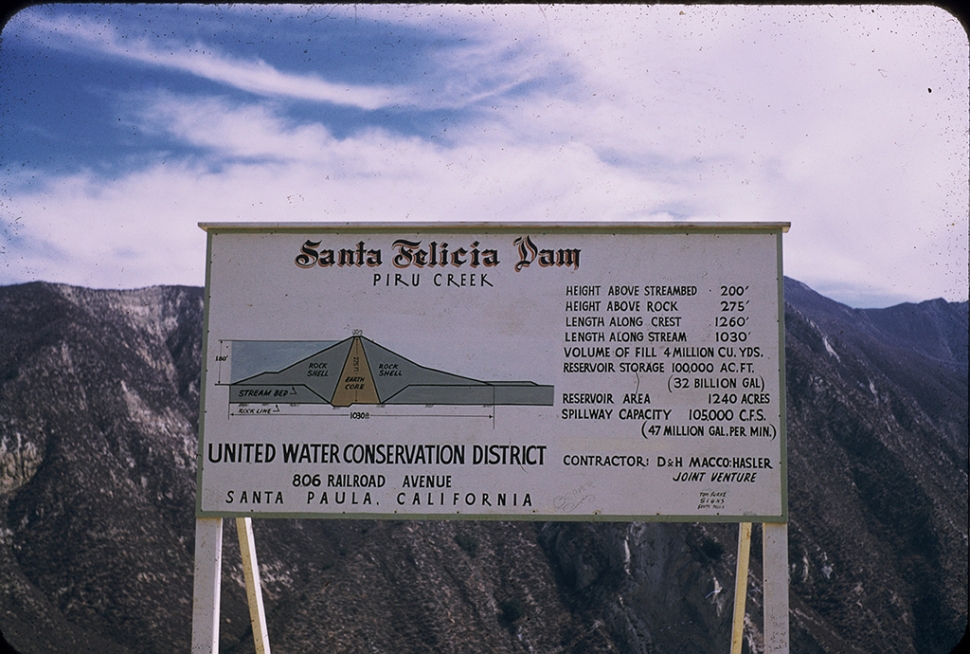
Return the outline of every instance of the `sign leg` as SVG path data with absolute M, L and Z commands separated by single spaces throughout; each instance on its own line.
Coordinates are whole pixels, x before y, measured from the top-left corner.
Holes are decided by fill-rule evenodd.
M 270 648 L 262 598 L 260 578 L 255 548 L 251 517 L 236 518 L 236 524 L 242 558 L 243 568 L 256 654 L 270 654 Z
M 738 547 L 734 611 L 732 631 L 731 654 L 741 654 L 744 626 L 745 609 L 752 523 L 744 522 L 740 524 Z
M 197 518 L 196 525 L 192 627 L 191 654 L 218 654 L 219 648 L 221 563 L 222 553 L 223 519 L 219 518 Z
M 765 654 L 789 654 L 789 578 L 788 555 L 788 531 L 786 523 L 763 523 L 763 570 L 764 632 Z

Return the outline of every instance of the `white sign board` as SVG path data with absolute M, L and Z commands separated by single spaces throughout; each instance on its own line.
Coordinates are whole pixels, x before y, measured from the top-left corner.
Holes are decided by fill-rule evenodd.
M 738 521 L 787 520 L 781 244 L 787 223 L 766 224 L 508 225 L 239 225 L 207 224 L 208 253 L 202 425 L 199 446 L 198 516 Z

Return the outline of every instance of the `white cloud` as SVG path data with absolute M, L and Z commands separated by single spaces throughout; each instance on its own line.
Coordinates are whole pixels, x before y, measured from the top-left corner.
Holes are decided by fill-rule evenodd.
M 61 16 L 45 21 L 25 21 L 17 27 L 36 40 L 43 40 L 51 47 L 181 72 L 267 98 L 280 98 L 355 107 L 367 111 L 390 107 L 407 107 L 423 109 L 457 109 L 495 97 L 545 74 L 550 63 L 539 50 L 528 48 L 528 39 L 516 38 L 506 42 L 489 33 L 463 38 L 461 46 L 443 46 L 433 53 L 424 77 L 411 84 L 353 84 L 329 81 L 317 72 L 297 73 L 284 71 L 260 58 L 242 58 L 225 53 L 219 46 L 198 42 L 183 42 L 175 38 L 176 25 L 170 38 L 160 38 L 155 33 L 137 37 L 121 27 L 86 17 Z M 252 12 L 253 6 L 240 5 L 224 11 L 240 12 L 243 18 Z
M 219 221 L 652 220 L 792 221 L 786 244 L 786 273 L 856 304 L 946 297 L 964 300 L 967 286 L 967 48 L 963 29 L 932 7 L 830 7 L 779 7 L 561 6 L 435 7 L 337 6 L 332 10 L 436 30 L 451 45 L 432 54 L 426 78 L 412 86 L 332 86 L 314 74 L 282 72 L 260 61 L 209 47 L 169 54 L 155 41 L 120 42 L 116 34 L 76 21 L 91 48 L 148 64 L 168 66 L 254 93 L 253 104 L 237 105 L 216 97 L 187 99 L 174 93 L 158 95 L 139 115 L 143 124 L 207 153 L 194 163 L 169 161 L 106 183 L 89 174 L 54 181 L 43 193 L 22 193 L 13 199 L 17 214 L 31 217 L 19 236 L 53 244 L 83 228 L 82 247 L 70 247 L 28 274 L 90 285 L 82 270 L 104 286 L 164 282 L 201 283 L 203 235 L 195 223 Z M 338 139 L 324 124 L 284 116 L 286 97 L 369 108 L 404 101 L 415 107 L 473 107 L 450 117 L 438 138 L 424 139 L 370 127 Z M 109 233 L 97 227 L 107 214 L 120 222 Z
M 180 143 L 212 151 L 212 158 L 232 160 L 240 158 L 267 159 L 279 161 L 314 160 L 327 156 L 328 150 L 337 144 L 326 127 L 317 123 L 293 124 L 283 119 L 273 107 L 259 104 L 240 105 L 215 97 L 186 99 L 164 91 L 144 99 L 142 108 L 138 110 L 140 122 L 146 130 L 165 132 Z
M 658 174 L 672 182 L 695 219 L 790 221 L 794 224 L 786 240 L 788 274 L 827 288 L 858 286 L 851 299 L 862 302 L 925 298 L 940 294 L 954 300 L 967 297 L 967 48 L 964 30 L 946 14 L 932 7 L 826 7 L 834 16 L 819 19 L 818 8 L 767 7 L 615 8 L 641 17 L 641 29 L 617 30 L 617 14 L 600 22 L 598 13 L 563 7 L 563 20 L 553 20 L 552 36 L 582 64 L 583 74 L 577 85 L 586 91 L 585 97 L 548 104 L 538 96 L 510 120 L 521 139 L 542 132 L 551 109 L 557 125 L 570 125 L 595 152 L 614 154 L 645 173 L 652 160 L 662 161 Z M 927 230 L 926 225 L 953 224 L 953 229 Z
M 171 98 L 158 104 L 151 116 L 190 144 L 217 151 L 218 172 L 204 158 L 193 164 L 174 162 L 151 167 L 108 182 L 89 173 L 54 179 L 33 191 L 16 194 L 16 211 L 31 218 L 19 229 L 19 238 L 44 245 L 38 249 L 58 252 L 57 256 L 32 260 L 29 267 L 9 273 L 15 280 L 26 276 L 94 286 L 139 286 L 157 282 L 199 284 L 203 281 L 204 238 L 196 223 L 219 221 L 486 221 L 666 219 L 655 203 L 676 190 L 603 163 L 590 149 L 580 144 L 552 147 L 507 144 L 445 147 L 375 129 L 339 141 L 318 125 L 288 124 L 263 107 L 232 107 L 214 98 L 181 104 Z
M 369 110 L 409 102 L 405 89 L 379 85 L 359 85 L 329 82 L 317 73 L 296 74 L 283 72 L 259 58 L 242 59 L 220 52 L 219 48 L 201 43 L 182 44 L 149 37 L 131 37 L 120 33 L 118 28 L 83 17 L 77 18 L 63 16 L 47 21 L 31 21 L 24 24 L 27 33 L 38 39 L 44 38 L 49 45 L 74 52 L 82 51 L 90 54 L 134 62 L 147 66 L 179 71 L 264 97 L 280 97 L 350 106 Z

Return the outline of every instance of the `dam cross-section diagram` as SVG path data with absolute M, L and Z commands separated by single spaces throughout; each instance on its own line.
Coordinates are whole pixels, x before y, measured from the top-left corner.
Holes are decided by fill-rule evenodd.
M 552 406 L 554 402 L 554 387 L 529 381 L 483 381 L 420 365 L 359 334 L 328 345 L 324 343 L 321 349 L 279 370 L 267 370 L 229 382 L 229 404 L 328 404 L 338 408 L 356 405 L 495 405 Z M 248 342 L 250 346 L 260 346 L 259 342 Z

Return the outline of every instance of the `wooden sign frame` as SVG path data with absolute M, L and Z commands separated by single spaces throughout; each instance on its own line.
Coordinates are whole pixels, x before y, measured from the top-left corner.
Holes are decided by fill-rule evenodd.
M 268 652 L 250 517 L 293 518 L 740 521 L 738 582 L 745 579 L 750 522 L 764 522 L 766 618 L 766 651 L 787 651 L 787 499 L 782 242 L 788 223 L 467 224 L 261 224 L 200 224 L 208 234 L 202 408 L 200 423 L 194 653 L 217 647 L 222 517 L 236 517 L 245 559 L 257 649 Z M 735 597 L 743 616 L 745 584 L 739 583 Z

